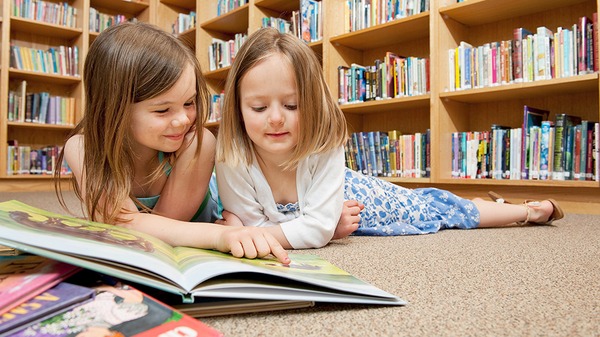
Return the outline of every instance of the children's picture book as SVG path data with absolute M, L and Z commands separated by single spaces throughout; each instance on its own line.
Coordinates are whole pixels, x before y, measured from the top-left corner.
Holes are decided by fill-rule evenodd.
M 80 270 L 80 268 L 70 264 L 57 261 L 40 256 L 28 255 L 13 256 L 0 258 L 0 315 L 43 292 Z
M 0 203 L 0 243 L 26 252 L 65 262 L 112 276 L 181 295 L 182 302 L 192 302 L 194 297 L 211 297 L 240 299 L 283 300 L 390 305 L 405 305 L 405 301 L 357 278 L 316 255 L 300 253 L 290 254 L 291 264 L 283 265 L 273 258 L 253 259 L 237 258 L 221 252 L 185 247 L 173 247 L 152 236 L 125 228 L 85 220 L 46 211 L 13 200 Z
M 197 320 L 188 315 L 184 314 L 128 285 L 118 284 L 114 285 L 101 285 L 91 289 L 95 294 L 94 299 L 81 304 L 17 331 L 6 337 L 32 337 L 103 336 L 141 337 L 149 336 L 183 336 L 212 337 L 223 336 L 220 332 Z
M 86 301 L 93 299 L 95 293 L 93 289 L 65 282 L 61 282 L 48 290 L 19 305 L 0 315 L 0 335 L 4 334 L 8 335 L 38 322 L 50 316 L 54 316 L 68 310 L 75 305 L 78 305 Z

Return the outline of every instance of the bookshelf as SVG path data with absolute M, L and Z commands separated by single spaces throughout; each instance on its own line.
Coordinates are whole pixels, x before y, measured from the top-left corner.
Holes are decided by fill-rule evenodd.
M 338 96 L 338 66 L 348 66 L 354 63 L 368 65 L 390 52 L 400 55 L 430 58 L 430 90 L 427 94 L 341 105 L 352 131 L 384 131 L 396 129 L 409 134 L 431 129 L 431 176 L 427 178 L 385 178 L 408 187 L 436 187 L 447 189 L 465 197 L 485 197 L 488 190 L 494 190 L 509 199 L 519 200 L 546 196 L 556 198 L 569 212 L 600 213 L 600 183 L 591 181 L 456 179 L 451 178 L 451 133 L 461 131 L 487 130 L 492 123 L 518 127 L 522 121 L 523 104 L 550 110 L 550 120 L 557 113 L 569 113 L 596 121 L 600 120 L 600 89 L 598 73 L 457 91 L 448 91 L 448 50 L 457 47 L 462 40 L 476 46 L 492 41 L 511 40 L 514 27 L 525 27 L 533 31 L 537 26 L 546 26 L 552 30 L 573 25 L 583 14 L 589 17 L 600 8 L 598 0 L 467 0 L 460 3 L 450 0 L 431 0 L 427 11 L 353 32 L 344 32 L 344 0 L 323 0 L 323 40 L 309 44 L 322 61 L 323 69 L 333 95 Z M 291 11 L 299 9 L 300 0 L 248 0 L 246 4 L 217 16 L 217 0 L 154 0 L 140 1 L 79 0 L 70 2 L 85 13 L 90 5 L 105 9 L 110 13 L 120 13 L 156 24 L 169 32 L 179 13 L 197 12 L 197 24 L 194 28 L 179 35 L 195 49 L 212 93 L 221 93 L 229 67 L 209 71 L 208 48 L 214 38 L 230 41 L 236 33 L 252 33 L 261 27 L 262 19 L 266 17 L 289 18 Z M 48 44 L 51 38 L 82 46 L 84 56 L 94 34 L 89 33 L 83 18 L 79 30 L 60 29 L 48 38 L 27 30 L 26 25 L 34 25 L 33 31 L 41 31 L 39 24 L 26 22 L 7 16 L 10 1 L 2 0 L 1 24 L 2 30 L 1 100 L 6 103 L 8 90 L 17 79 L 35 75 L 16 72 L 8 68 L 9 56 L 6 48 L 17 35 L 26 42 Z M 0 110 L 0 143 L 5 144 L 7 139 L 18 135 L 34 143 L 42 138 L 44 143 L 64 136 L 65 131 L 8 124 L 6 120 L 6 108 L 4 103 Z M 81 102 L 81 84 L 79 80 L 49 76 L 31 79 L 43 85 L 60 87 Z M 0 190 L 24 185 L 23 181 L 39 181 L 43 178 L 6 177 L 4 147 L 0 151 Z M 212 123 L 208 127 L 216 133 L 219 123 Z M 40 187 L 33 184 L 21 189 L 30 190 Z
M 13 188 L 17 186 L 31 186 L 35 189 L 51 180 L 48 175 L 34 175 L 24 176 L 7 174 L 7 141 L 18 140 L 18 144 L 37 149 L 62 143 L 66 135 L 73 127 L 73 122 L 81 117 L 78 114 L 83 96 L 80 65 L 72 61 L 62 71 L 46 69 L 39 63 L 44 55 L 50 57 L 49 49 L 55 48 L 57 52 L 63 47 L 67 60 L 69 55 L 85 53 L 88 38 L 83 29 L 88 22 L 83 19 L 84 7 L 84 0 L 69 2 L 70 10 L 76 11 L 75 18 L 72 22 L 55 23 L 48 17 L 44 23 L 11 10 L 13 1 L 3 0 L 2 5 L 2 47 L 0 81 L 0 100 L 3 104 L 0 108 L 0 142 L 2 146 L 0 153 L 0 184 Z M 53 98 L 61 97 L 74 107 L 70 110 L 75 114 L 70 120 L 59 117 L 47 123 L 36 123 L 20 121 L 16 119 L 8 119 L 9 92 L 19 90 L 26 81 L 26 94 L 48 93 Z M 35 69 L 23 63 L 23 67 L 13 67 L 10 63 L 11 51 L 14 47 L 37 52 L 38 62 L 34 61 Z
M 0 5 L 2 50 L 0 72 L 0 142 L 0 191 L 26 191 L 49 190 L 53 188 L 52 174 L 16 174 L 12 175 L 8 173 L 7 142 L 11 140 L 17 140 L 19 145 L 29 146 L 33 149 L 62 144 L 74 125 L 82 116 L 82 108 L 84 99 L 82 78 L 83 62 L 91 44 L 98 34 L 90 29 L 90 11 L 92 7 L 105 15 L 122 15 L 128 20 L 150 21 L 152 0 L 71 0 L 66 3 L 75 10 L 76 15 L 64 15 L 68 18 L 74 18 L 75 24 L 45 22 L 37 18 L 30 18 L 13 10 L 14 0 L 1 0 Z M 73 119 L 62 124 L 52 124 L 48 122 L 33 123 L 9 119 L 9 92 L 19 90 L 24 80 L 26 84 L 26 94 L 48 93 L 52 96 L 65 97 L 72 105 Z M 76 47 L 78 56 L 67 73 L 49 71 L 45 69 L 18 68 L 11 65 L 11 46 L 46 51 L 53 47 L 64 46 L 67 51 L 70 47 L 74 57 Z M 65 1 L 48 0 L 47 4 L 65 3 Z
M 151 8 L 149 1 L 138 0 L 124 1 L 100 0 L 89 0 L 89 6 L 97 11 L 97 12 L 107 16 L 124 16 L 126 20 L 136 20 L 146 22 L 150 22 Z M 100 33 L 88 29 L 89 37 L 89 43 L 91 44 Z
M 432 173 L 432 182 L 467 195 L 483 195 L 488 190 L 500 191 L 506 198 L 519 199 L 550 195 L 559 200 L 571 211 L 598 213 L 597 206 L 600 201 L 599 183 L 594 181 L 514 180 L 472 180 L 451 178 L 451 156 L 450 133 L 458 131 L 487 130 L 494 123 L 519 128 L 523 120 L 522 111 L 524 104 L 550 110 L 550 121 L 558 113 L 567 113 L 598 122 L 600 115 L 598 73 L 551 79 L 456 91 L 449 91 L 446 76 L 449 67 L 446 53 L 448 49 L 456 48 L 461 41 L 467 41 L 474 46 L 493 41 L 511 40 L 513 28 L 524 27 L 533 31 L 539 26 L 545 26 L 554 31 L 559 27 L 570 27 L 582 16 L 591 17 L 593 13 L 598 11 L 598 1 L 565 0 L 547 1 L 494 1 L 468 0 L 461 3 L 438 4 L 430 23 L 436 37 L 432 45 L 432 84 L 432 116 L 435 120 L 431 127 L 436 129 L 435 156 L 432 160 L 436 168 Z

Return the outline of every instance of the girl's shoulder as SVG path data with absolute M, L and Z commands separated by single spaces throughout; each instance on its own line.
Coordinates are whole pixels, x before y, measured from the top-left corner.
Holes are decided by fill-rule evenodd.
M 84 145 L 84 136 L 80 134 L 78 134 L 71 137 L 65 142 L 64 149 L 65 152 L 79 151 L 83 151 Z
M 310 163 L 322 162 L 321 161 L 327 162 L 344 154 L 344 150 L 343 147 L 336 147 L 336 148 L 322 152 L 316 153 L 311 154 L 306 160 Z

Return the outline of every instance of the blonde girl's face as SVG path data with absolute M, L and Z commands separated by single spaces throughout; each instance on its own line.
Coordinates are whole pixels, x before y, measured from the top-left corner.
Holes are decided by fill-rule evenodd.
M 188 65 L 183 71 L 181 76 L 171 89 L 160 95 L 133 105 L 133 109 L 131 129 L 136 150 L 140 154 L 157 151 L 168 152 L 174 152 L 180 148 L 185 140 L 185 136 L 193 126 L 197 115 L 196 104 L 196 77 L 192 66 Z
M 253 143 L 258 155 L 265 159 L 270 158 L 275 161 L 281 161 L 290 157 L 298 142 L 299 116 L 297 91 L 294 72 L 289 62 L 279 54 L 273 54 L 256 65 L 245 74 L 240 83 L 240 103 L 243 121 L 249 137 Z

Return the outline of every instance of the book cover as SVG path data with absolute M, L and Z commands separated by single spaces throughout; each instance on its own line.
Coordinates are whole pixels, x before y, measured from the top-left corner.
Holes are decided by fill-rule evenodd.
M 554 168 L 552 176 L 553 180 L 570 180 L 571 178 L 570 169 L 567 163 L 572 164 L 572 150 L 568 143 L 570 131 L 573 125 L 581 124 L 581 117 L 570 115 L 563 113 L 555 115 L 554 151 Z M 570 143 L 572 146 L 573 142 Z
M 301 0 L 300 6 L 301 16 L 301 20 L 300 24 L 301 30 L 301 39 L 309 44 L 311 41 L 311 33 L 310 29 L 311 25 L 311 18 L 310 13 L 314 4 L 312 0 Z
M 596 123 L 595 125 L 594 123 L 594 132 L 593 153 L 594 159 L 593 176 L 592 180 L 596 181 L 600 181 L 600 127 L 600 123 Z
M 253 313 L 280 310 L 300 309 L 314 306 L 315 303 L 311 301 L 261 300 L 240 300 L 234 299 L 214 298 L 203 302 L 192 304 L 180 304 L 172 306 L 176 309 L 194 318 L 199 318 L 226 315 L 230 315 L 248 313 Z
M 154 288 L 148 287 L 138 284 L 130 284 L 135 288 L 152 297 L 166 304 L 171 306 L 177 310 L 192 317 L 197 318 L 246 313 L 250 313 L 281 310 L 297 309 L 311 307 L 315 305 L 315 301 L 295 300 L 269 300 L 247 299 L 240 299 L 209 297 L 196 297 L 192 303 L 181 303 L 181 296 L 177 294 L 161 291 Z
M 595 157 L 593 149 L 593 143 L 594 133 L 593 128 L 596 123 L 588 122 L 587 135 L 586 140 L 587 142 L 586 147 L 587 151 L 585 157 L 586 157 L 585 180 L 589 181 L 593 180 L 593 170 L 594 162 L 596 157 Z
M 529 138 L 530 134 L 530 129 L 534 126 L 541 127 L 543 121 L 548 120 L 549 116 L 549 111 L 525 105 L 524 109 L 521 138 L 521 179 L 530 179 L 529 172 L 529 165 L 532 153 L 529 147 L 530 142 Z
M 593 58 L 592 62 L 593 64 L 593 71 L 596 72 L 600 70 L 599 63 L 600 47 L 599 49 L 598 42 L 598 35 L 599 31 L 598 24 L 598 16 L 596 11 L 592 15 L 592 44 L 593 54 L 592 52 Z
M 74 305 L 79 304 L 85 301 L 92 299 L 94 295 L 94 290 L 90 288 L 77 285 L 65 282 L 62 282 L 25 302 L 11 309 L 0 316 L 0 334 L 5 334 L 9 335 L 28 326 L 32 325 L 50 316 L 54 316 L 69 309 Z
M 591 139 L 588 139 L 593 135 L 589 132 L 592 130 L 594 123 L 593 121 L 586 120 L 582 120 L 580 126 L 581 124 L 581 138 L 579 152 L 579 158 L 580 160 L 578 176 L 579 180 L 591 180 L 591 170 L 592 152 L 590 148 L 591 146 Z
M 182 295 L 182 301 L 191 301 L 193 297 L 215 297 L 276 300 L 304 300 L 322 302 L 404 305 L 405 301 L 355 277 L 318 256 L 302 254 L 290 254 L 291 264 L 285 266 L 274 259 L 243 259 L 215 251 L 183 247 L 173 247 L 150 235 L 121 227 L 94 222 L 49 212 L 13 200 L 0 203 L 0 243 L 20 250 L 58 260 L 122 279 Z
M 117 284 L 117 285 L 102 285 L 94 288 L 95 296 L 93 300 L 74 307 L 62 313 L 57 314 L 16 332 L 7 337 L 28 337 L 32 336 L 45 337 L 88 336 L 118 336 L 127 337 L 134 336 L 138 337 L 151 336 L 223 336 L 220 332 L 193 318 L 188 316 L 128 285 Z
M 32 298 L 55 285 L 80 269 L 73 265 L 52 260 L 41 256 L 23 255 L 4 257 L 0 259 L 0 314 L 3 314 L 12 308 Z
M 541 128 L 540 154 L 540 180 L 548 180 L 551 169 L 549 158 L 550 158 L 551 140 L 550 141 L 551 130 L 553 122 L 546 120 L 542 121 Z

